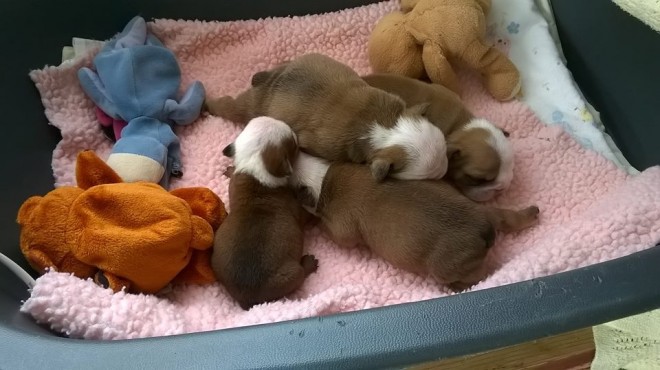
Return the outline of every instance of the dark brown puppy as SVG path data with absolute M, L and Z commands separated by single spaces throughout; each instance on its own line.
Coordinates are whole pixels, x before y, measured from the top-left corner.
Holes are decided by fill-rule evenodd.
M 476 201 L 485 201 L 491 199 L 500 192 L 508 188 L 513 177 L 513 151 L 506 137 L 508 135 L 487 120 L 475 117 L 465 106 L 458 95 L 445 87 L 402 76 L 391 74 L 370 74 L 362 79 L 372 86 L 401 97 L 408 105 L 429 104 L 425 116 L 444 133 L 447 143 L 447 153 L 449 160 L 447 177 L 467 196 Z
M 422 275 L 430 274 L 440 282 L 448 285 L 455 290 L 461 290 L 478 282 L 486 276 L 483 263 L 489 249 L 493 244 L 497 231 L 510 232 L 525 229 L 536 222 L 539 211 L 535 205 L 519 211 L 494 208 L 471 201 L 447 182 L 426 180 L 406 181 L 391 179 L 378 183 L 370 175 L 368 169 L 363 166 L 347 163 L 331 163 L 301 152 L 294 165 L 294 172 L 290 180 L 293 186 L 298 187 L 299 198 L 308 210 L 319 217 L 324 229 L 337 244 L 348 246 L 359 244 L 368 246 L 373 252 L 397 267 Z
M 407 108 L 403 100 L 394 95 L 370 86 L 351 68 L 329 57 L 319 54 L 307 54 L 269 70 L 256 73 L 252 79 L 252 87 L 235 98 L 228 96 L 207 100 L 206 107 L 211 114 L 242 124 L 257 116 L 268 116 L 285 122 L 292 127 L 298 138 L 301 150 L 332 161 L 344 161 L 356 163 L 369 163 L 374 178 L 381 180 L 388 176 L 403 179 L 441 178 L 447 171 L 446 144 L 442 132 L 424 117 L 425 104 Z
M 305 277 L 317 269 L 317 260 L 311 255 L 303 255 L 303 227 L 305 220 L 305 213 L 286 181 L 291 173 L 291 163 L 298 154 L 295 135 L 286 124 L 266 117 L 260 117 L 251 121 L 232 144 L 228 145 L 222 153 L 235 159 L 229 187 L 229 215 L 216 232 L 212 261 L 212 266 L 217 278 L 226 288 L 232 297 L 246 310 L 255 305 L 283 298 L 299 288 L 304 281 Z

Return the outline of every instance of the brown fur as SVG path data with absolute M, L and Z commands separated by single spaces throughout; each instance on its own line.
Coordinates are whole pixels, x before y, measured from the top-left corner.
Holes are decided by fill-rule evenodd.
M 401 115 L 421 115 L 424 108 L 416 107 L 407 110 L 404 101 L 394 95 L 368 85 L 349 67 L 322 54 L 306 54 L 290 62 L 284 63 L 270 70 L 256 73 L 252 78 L 252 87 L 235 98 L 227 96 L 206 101 L 206 107 L 210 113 L 243 125 L 253 118 L 259 116 L 268 116 L 285 122 L 292 127 L 298 138 L 300 148 L 310 154 L 333 161 L 344 161 L 356 163 L 371 163 L 381 158 L 364 138 L 368 134 L 371 124 L 375 122 L 386 127 L 393 127 Z M 401 162 L 405 162 L 406 158 L 397 158 Z
M 365 244 L 375 253 L 395 266 L 422 275 L 430 274 L 440 282 L 447 284 L 454 289 L 462 289 L 478 282 L 485 276 L 483 261 L 495 239 L 496 231 L 510 232 L 524 229 L 536 222 L 539 209 L 534 206 L 518 211 L 494 208 L 473 202 L 444 181 L 405 181 L 390 179 L 380 183 L 375 182 L 364 167 L 351 164 L 334 163 L 330 166 L 323 183 L 316 210 L 327 233 L 340 245 Z M 302 188 L 299 200 L 307 199 L 309 204 L 309 197 Z
M 280 299 L 297 290 L 304 281 L 305 277 L 317 270 L 318 262 L 312 255 L 303 255 L 303 226 L 307 219 L 307 215 L 296 199 L 295 194 L 288 186 L 269 187 L 262 184 L 248 173 L 234 173 L 233 169 L 226 174 L 230 177 L 229 194 L 231 210 L 226 220 L 216 232 L 212 262 L 213 269 L 218 280 L 223 283 L 230 295 L 246 310 L 255 305 Z M 290 161 L 295 159 L 297 147 L 293 139 L 285 139 L 281 145 L 269 145 L 261 153 L 262 159 L 268 172 L 277 177 L 284 177 L 292 174 Z M 225 155 L 233 155 L 233 148 L 231 143 L 225 150 Z
M 392 74 L 381 73 L 363 76 L 363 80 L 372 86 L 396 95 L 403 99 L 408 106 L 413 106 L 426 103 L 429 105 L 424 116 L 444 133 L 447 141 L 447 150 L 449 162 L 447 177 L 460 188 L 480 185 L 496 178 L 500 168 L 500 158 L 495 149 L 486 141 L 490 133 L 486 130 L 478 128 L 466 131 L 460 130 L 475 117 L 465 106 L 458 95 L 441 85 L 428 83 L 411 78 Z
M 493 181 L 497 177 L 501 162 L 500 158 L 496 150 L 486 143 L 490 134 L 487 130 L 479 128 L 475 128 L 467 131 L 459 131 L 452 135 L 452 140 L 448 147 L 449 166 L 447 175 L 460 189 L 472 186 L 478 186 L 488 182 Z
M 267 145 L 264 149 L 261 154 L 266 170 L 276 177 L 285 177 L 291 175 L 292 170 L 291 163 L 298 151 L 298 146 L 293 138 L 287 138 L 279 145 Z
M 304 211 L 296 200 L 293 193 L 288 187 L 270 188 L 260 184 L 250 175 L 241 173 L 232 175 L 229 189 L 231 210 L 227 218 L 216 233 L 212 264 L 218 280 L 222 282 L 232 297 L 237 300 L 242 308 L 247 310 L 254 305 L 279 299 L 297 290 L 302 284 L 306 276 L 315 271 L 317 267 L 317 260 L 311 255 L 303 255 L 303 233 L 302 229 L 305 219 Z

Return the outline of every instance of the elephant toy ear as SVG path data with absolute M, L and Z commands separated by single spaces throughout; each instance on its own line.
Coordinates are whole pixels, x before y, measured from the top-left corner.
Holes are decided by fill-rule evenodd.
M 85 190 L 98 185 L 115 183 L 119 183 L 123 182 L 120 176 L 92 151 L 90 149 L 79 153 L 77 158 L 76 167 L 76 178 L 77 186 L 82 189 Z
M 160 47 L 165 47 L 163 43 L 155 36 L 152 34 L 148 34 L 146 42 L 146 45 L 148 45 Z
M 79 81 L 82 88 L 90 99 L 104 112 L 109 116 L 115 119 L 122 119 L 119 115 L 117 107 L 108 94 L 104 85 L 97 73 L 86 67 L 82 67 L 78 72 Z
M 107 45 L 107 49 L 120 49 L 143 45 L 147 42 L 147 28 L 146 21 L 141 17 L 137 16 L 132 19 L 129 22 L 122 31 L 112 40 Z
M 205 90 L 201 82 L 195 81 L 189 88 L 179 102 L 171 99 L 166 100 L 165 107 L 166 117 L 179 125 L 186 125 L 191 123 L 199 117 L 205 97 Z

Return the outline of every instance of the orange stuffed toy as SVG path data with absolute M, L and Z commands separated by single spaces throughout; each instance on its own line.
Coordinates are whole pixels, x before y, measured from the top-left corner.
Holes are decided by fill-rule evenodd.
M 91 278 L 116 292 L 126 288 L 127 292 L 153 294 L 171 284 L 186 283 L 201 284 L 213 282 L 215 278 L 210 266 L 210 259 L 215 231 L 227 215 L 223 202 L 210 189 L 199 187 L 178 189 L 168 192 L 159 185 L 145 182 L 123 183 L 120 177 L 92 151 L 84 151 L 78 154 L 76 166 L 77 186 L 60 187 L 43 196 L 32 196 L 19 209 L 17 220 L 21 228 L 20 245 L 22 253 L 33 268 L 42 273 L 48 268 L 71 273 L 80 278 Z
M 483 76 L 486 88 L 495 99 L 502 101 L 510 100 L 520 93 L 521 83 L 519 71 L 507 56 L 485 42 L 486 26 L 486 17 L 491 5 L 491 0 L 401 0 L 401 11 L 395 11 L 384 16 L 374 27 L 368 43 L 368 52 L 370 63 L 374 72 L 398 74 L 417 79 L 428 78 L 434 83 L 441 84 L 460 95 L 459 84 L 451 64 L 460 62 L 478 71 Z

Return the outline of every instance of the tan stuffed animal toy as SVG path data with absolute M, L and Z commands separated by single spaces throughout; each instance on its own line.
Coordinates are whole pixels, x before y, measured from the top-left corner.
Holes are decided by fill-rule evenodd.
M 43 196 L 32 196 L 23 203 L 18 213 L 17 220 L 21 228 L 20 243 L 21 250 L 32 267 L 42 274 L 48 268 L 70 273 L 80 278 L 92 278 L 99 284 L 115 291 L 125 289 L 132 293 L 155 294 L 171 283 L 207 284 L 216 280 L 210 265 L 214 233 L 227 215 L 222 200 L 211 190 L 203 187 L 181 188 L 168 192 L 157 184 L 144 182 L 126 183 L 101 159 L 91 151 L 83 151 L 77 157 L 76 170 L 77 186 L 62 186 Z
M 519 94 L 521 87 L 520 75 L 515 65 L 501 52 L 485 43 L 486 25 L 486 17 L 491 5 L 491 0 L 401 0 L 401 11 L 396 11 L 383 17 L 375 27 L 370 37 L 368 48 L 369 57 L 372 68 L 375 72 L 399 74 L 413 78 L 420 79 L 428 77 L 432 82 L 440 84 L 461 95 L 457 79 L 452 67 L 453 63 L 460 62 L 480 72 L 484 79 L 485 86 L 492 96 L 500 101 L 511 100 Z

